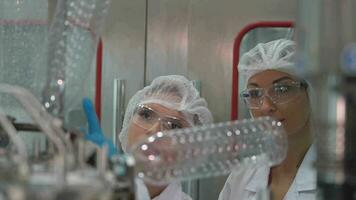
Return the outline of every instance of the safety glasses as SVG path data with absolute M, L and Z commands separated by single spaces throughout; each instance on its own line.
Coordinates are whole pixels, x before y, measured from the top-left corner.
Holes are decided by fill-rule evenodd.
M 277 83 L 266 89 L 264 88 L 249 88 L 245 90 L 240 93 L 240 97 L 243 99 L 247 106 L 251 109 L 260 109 L 263 103 L 264 97 L 269 97 L 270 100 L 275 104 L 283 104 L 288 102 L 293 99 L 301 93 L 302 89 L 306 89 L 307 87 L 307 83 L 305 82 L 289 81 L 287 82 Z
M 133 122 L 142 128 L 146 129 L 146 130 L 150 129 L 158 123 L 159 123 L 161 131 L 166 130 L 170 130 L 188 127 L 190 126 L 189 122 L 188 122 L 184 119 L 172 116 L 165 115 L 164 113 L 161 113 L 146 105 L 138 105 L 135 110 L 134 113 L 133 118 Z

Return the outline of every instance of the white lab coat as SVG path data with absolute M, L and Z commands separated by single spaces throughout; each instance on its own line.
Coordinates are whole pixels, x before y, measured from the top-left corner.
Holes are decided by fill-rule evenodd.
M 262 190 L 267 188 L 268 185 L 269 167 L 256 167 L 232 172 L 225 183 L 224 187 L 219 196 L 219 200 L 257 200 L 258 192 Z M 284 200 L 316 200 L 316 171 L 313 166 L 313 163 L 316 159 L 316 151 L 314 145 L 312 145 L 307 152 L 287 193 L 284 198 Z
M 181 184 L 176 182 L 172 182 L 163 190 L 161 194 L 152 199 L 153 200 L 192 200 L 190 196 L 183 192 Z M 148 190 L 146 186 L 142 180 L 137 178 L 135 181 L 136 189 L 136 200 L 151 200 Z

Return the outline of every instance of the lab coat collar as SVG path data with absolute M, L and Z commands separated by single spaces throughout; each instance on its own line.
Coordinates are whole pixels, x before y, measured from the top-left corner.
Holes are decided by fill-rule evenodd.
M 299 191 L 316 190 L 316 171 L 313 165 L 316 158 L 316 152 L 315 145 L 312 145 L 307 152 L 297 173 L 295 179 L 298 192 Z M 248 191 L 253 192 L 257 192 L 262 189 L 268 187 L 268 178 L 270 171 L 270 167 L 264 166 L 252 170 L 249 175 L 251 177 L 245 188 Z
M 173 200 L 190 199 L 188 198 L 187 198 L 183 195 L 182 188 L 181 184 L 177 182 L 172 182 L 163 190 L 161 194 L 154 198 L 152 200 L 158 200 L 169 199 Z M 151 200 L 150 195 L 148 190 L 142 179 L 136 178 L 135 177 L 136 191 L 136 200 Z
M 302 191 L 315 190 L 316 188 L 316 179 L 317 173 L 314 167 L 314 163 L 316 159 L 316 148 L 314 144 L 309 148 L 309 149 L 306 154 L 298 171 L 295 178 L 296 183 L 296 187 L 298 191 Z
M 182 187 L 181 184 L 176 182 L 172 182 L 164 189 L 160 195 L 152 199 L 155 200 L 162 200 L 166 199 L 177 200 L 185 199 L 183 197 Z
M 266 166 L 263 166 L 252 170 L 250 173 L 252 174 L 248 175 L 251 177 L 245 188 L 247 191 L 254 192 L 256 193 L 262 189 L 267 187 L 268 185 L 268 177 L 270 169 L 270 168 Z

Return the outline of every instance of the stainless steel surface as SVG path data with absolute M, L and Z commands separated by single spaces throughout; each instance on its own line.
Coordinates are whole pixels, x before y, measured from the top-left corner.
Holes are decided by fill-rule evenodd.
M 103 56 L 102 103 L 102 116 L 101 123 L 104 131 L 109 138 L 113 131 L 112 128 L 112 117 L 114 111 L 112 107 L 113 103 L 113 79 L 126 79 L 126 85 L 128 86 L 126 89 L 125 102 L 128 103 L 129 98 L 138 90 L 143 88 L 145 55 L 145 32 L 146 2 L 141 0 L 112 0 L 109 15 L 106 21 L 106 27 L 102 36 L 103 44 Z
M 148 1 L 147 14 L 147 59 L 146 78 L 147 82 L 151 82 L 156 77 L 161 75 L 176 74 L 187 75 L 188 48 L 189 38 L 188 31 L 190 15 L 190 0 L 181 0 L 177 1 L 163 0 Z
M 245 26 L 250 23 L 261 21 L 275 20 L 279 21 L 294 20 L 296 12 L 296 0 L 291 1 L 273 0 L 261 1 L 255 0 L 247 2 L 243 2 L 228 0 L 215 1 L 213 0 L 188 0 L 178 1 L 158 0 L 148 2 L 147 45 L 147 71 L 146 78 L 150 81 L 157 76 L 171 74 L 182 74 L 187 76 L 191 79 L 201 80 L 202 84 L 202 94 L 207 100 L 213 112 L 216 121 L 224 121 L 229 119 L 230 108 L 232 59 L 233 42 L 239 31 Z
M 120 80 L 120 92 L 119 113 L 118 124 L 116 133 L 117 132 L 118 134 L 120 130 L 121 131 L 123 124 L 124 117 L 125 113 L 125 99 L 126 83 L 125 85 L 126 81 L 124 80 Z
M 121 95 L 120 94 L 120 80 L 118 79 L 114 79 L 113 85 L 114 83 L 113 90 L 113 106 L 112 127 L 112 140 L 115 146 L 117 146 L 117 136 L 116 132 L 117 132 L 118 121 L 117 119 L 119 115 L 119 111 L 118 104 L 120 104 L 120 100 L 119 99 Z
M 112 138 L 115 145 L 119 145 L 118 136 L 121 130 L 125 112 L 125 93 L 126 87 L 125 82 L 127 81 L 123 80 L 116 79 L 115 78 L 114 83 L 113 98 L 114 96 L 113 103 L 113 110 L 114 110 L 112 122 L 113 127 Z

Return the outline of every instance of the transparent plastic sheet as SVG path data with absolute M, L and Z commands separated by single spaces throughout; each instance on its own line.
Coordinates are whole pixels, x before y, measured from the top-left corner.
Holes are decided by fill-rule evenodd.
M 59 0 L 57 6 L 55 16 L 50 28 L 49 35 L 48 70 L 47 83 L 43 90 L 43 103 L 47 110 L 56 116 L 64 117 L 64 112 L 66 107 L 70 107 L 74 100 L 77 99 L 85 82 L 84 80 L 89 74 L 95 54 L 98 38 L 104 23 L 103 24 L 109 6 L 110 0 Z M 66 90 L 69 86 L 71 90 Z M 71 93 L 65 94 L 67 92 Z
M 29 90 L 36 96 L 40 96 L 43 87 L 45 82 L 46 64 L 46 57 L 45 53 L 47 49 L 46 37 L 48 28 L 47 24 L 48 8 L 48 0 L 33 0 L 29 1 L 23 0 L 8 0 L 4 1 L 0 1 L 0 72 L 0 82 L 24 87 Z M 14 103 L 12 99 L 5 96 L 0 96 L 0 100 L 5 113 L 14 117 L 18 121 L 28 121 L 29 119 L 22 109 L 18 109 L 16 103 Z
M 176 180 L 185 180 L 209 177 L 227 174 L 233 170 L 237 170 L 244 167 L 253 165 L 256 166 L 263 165 L 272 166 L 278 164 L 285 158 L 288 146 L 286 137 L 283 130 L 281 123 L 269 117 L 223 123 L 166 132 L 159 132 L 149 137 L 131 149 L 129 152 L 135 158 L 136 162 L 135 168 L 137 176 L 145 180 L 154 184 L 164 184 Z

